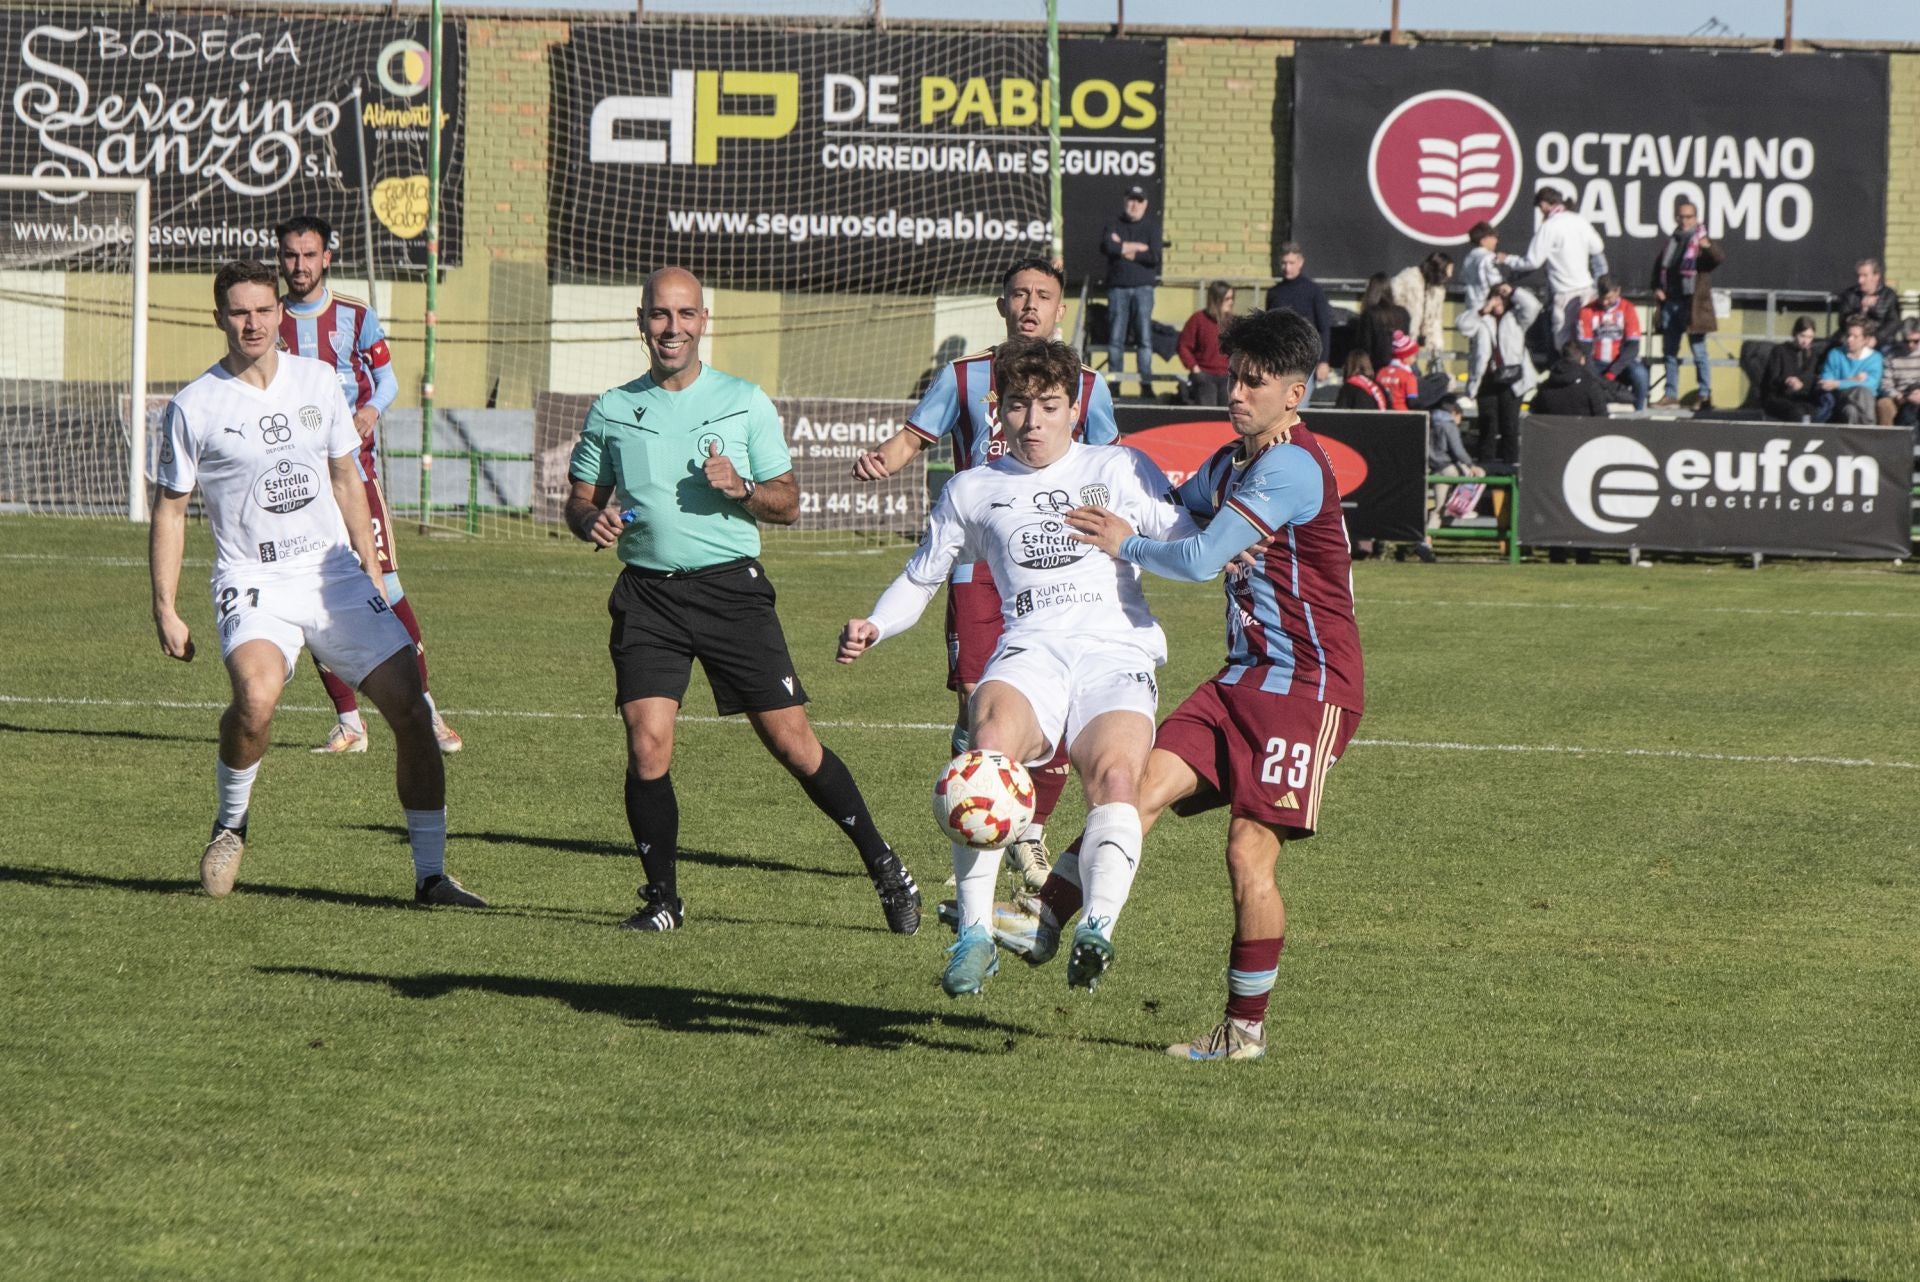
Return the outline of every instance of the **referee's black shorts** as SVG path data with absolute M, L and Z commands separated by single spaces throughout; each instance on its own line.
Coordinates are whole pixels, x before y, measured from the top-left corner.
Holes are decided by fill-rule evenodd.
M 612 624 L 609 648 L 615 672 L 617 706 L 639 698 L 666 697 L 682 703 L 695 658 L 701 662 L 721 715 L 769 711 L 806 704 L 807 697 L 793 666 L 775 609 L 776 594 L 763 567 L 754 558 L 747 558 L 673 576 L 629 566 L 618 578 L 608 603 Z

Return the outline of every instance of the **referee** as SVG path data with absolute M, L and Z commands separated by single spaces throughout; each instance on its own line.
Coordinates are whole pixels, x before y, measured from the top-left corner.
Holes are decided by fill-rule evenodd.
M 670 774 L 677 714 L 696 658 L 701 661 L 721 716 L 744 712 L 760 738 L 820 810 L 845 830 L 864 860 L 891 931 L 912 935 L 920 922 L 920 894 L 910 874 L 879 833 L 847 767 L 817 739 L 805 711 L 807 697 L 794 670 L 774 607 L 775 592 L 756 556 L 760 546 L 757 521 L 791 525 L 798 517 L 798 492 L 776 410 L 758 386 L 704 366 L 697 352 L 709 319 L 700 281 L 685 269 L 669 267 L 647 277 L 637 318 L 650 352 L 649 373 L 601 395 L 588 413 L 571 457 L 566 521 L 577 537 L 600 548 L 616 546 L 624 567 L 609 601 L 616 700 L 628 734 L 625 811 L 647 878 L 640 907 L 622 929 L 665 932 L 685 923 L 676 881 L 679 808 Z

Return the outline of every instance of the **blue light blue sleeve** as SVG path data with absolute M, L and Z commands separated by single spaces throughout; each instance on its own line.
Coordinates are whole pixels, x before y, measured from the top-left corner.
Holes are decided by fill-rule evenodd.
M 908 416 L 908 426 L 932 442 L 946 437 L 958 419 L 960 409 L 954 363 L 949 363 L 941 369 L 920 401 Z
M 1212 459 L 1171 491 L 1171 498 L 1173 502 L 1187 512 L 1189 516 L 1204 525 L 1214 515 L 1213 488 L 1210 478 Z
M 1254 464 L 1254 472 L 1232 493 L 1203 533 L 1174 542 L 1157 542 L 1134 535 L 1122 545 L 1121 556 L 1162 577 L 1200 581 L 1216 576 L 1234 556 L 1288 526 L 1304 523 L 1319 512 L 1325 500 L 1325 483 L 1318 466 L 1303 448 L 1289 444 L 1274 447 Z
M 1095 377 L 1085 420 L 1084 441 L 1088 444 L 1111 444 L 1117 442 L 1119 435 L 1111 394 L 1104 377 Z
M 397 378 L 392 369 L 390 351 L 386 343 L 384 330 L 371 306 L 362 309 L 362 319 L 357 346 L 359 351 L 368 354 L 369 371 L 374 384 L 372 394 L 368 402 L 377 412 L 383 413 L 397 398 L 400 390 Z

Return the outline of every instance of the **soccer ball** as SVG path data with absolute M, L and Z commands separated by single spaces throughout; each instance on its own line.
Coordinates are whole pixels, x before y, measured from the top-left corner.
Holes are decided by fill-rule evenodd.
M 933 806 L 936 822 L 951 840 L 976 849 L 996 849 L 1006 846 L 1028 826 L 1034 814 L 1035 792 L 1027 770 L 1018 762 L 995 750 L 969 750 L 957 756 L 941 770 L 933 789 Z

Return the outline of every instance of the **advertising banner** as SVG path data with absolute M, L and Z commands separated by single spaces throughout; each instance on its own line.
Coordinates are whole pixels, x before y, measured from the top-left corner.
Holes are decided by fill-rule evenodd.
M 911 465 L 880 483 L 857 482 L 850 474 L 856 456 L 877 448 L 903 426 L 913 403 L 908 401 L 773 397 L 791 456 L 800 502 L 796 530 L 888 532 L 917 539 L 929 512 L 926 452 L 922 452 Z M 594 395 L 542 393 L 536 397 L 535 420 L 533 515 L 536 521 L 560 524 L 570 484 L 566 466 Z M 689 467 L 696 465 L 690 449 Z
M 1520 536 L 1524 544 L 1877 559 L 1910 556 L 1912 434 L 1908 429 L 1769 423 L 1610 420 L 1542 416 L 1526 418 L 1521 431 Z
M 1802 57 L 1680 49 L 1547 47 L 1357 46 L 1303 41 L 1295 55 L 1292 239 L 1302 243 L 1315 276 L 1350 279 L 1398 269 L 1441 247 L 1461 258 L 1470 226 L 1484 220 L 1499 229 L 1502 251 L 1524 252 L 1535 228 L 1533 193 L 1545 181 L 1557 184 L 1606 241 L 1609 266 L 1631 291 L 1644 291 L 1681 198 L 1696 203 L 1708 234 L 1726 254 L 1714 286 L 1836 290 L 1852 282 L 1854 260 L 1884 249 L 1889 90 L 1887 57 L 1873 52 Z M 1813 110 L 1808 104 L 1843 102 L 1846 110 Z
M 611 24 L 574 24 L 568 44 L 555 49 L 550 262 L 558 279 L 628 278 L 669 262 L 687 266 L 713 286 L 814 291 L 916 292 L 994 286 L 1011 260 L 1051 252 L 1045 42 L 1028 36 L 697 28 Z M 1157 204 L 1162 163 L 1165 46 L 1156 42 L 1085 40 L 1062 43 L 1063 205 L 1088 226 L 1067 227 L 1068 258 L 1086 270 L 1098 256 L 1097 227 L 1132 182 L 1148 187 Z
M 358 154 L 363 147 L 375 223 L 373 250 L 380 268 L 426 265 L 428 26 L 422 19 L 281 20 L 262 12 L 201 17 L 123 9 L 94 12 L 15 9 L 0 14 L 0 172 L 45 177 L 147 177 L 152 183 L 151 261 L 161 265 L 208 265 L 243 256 L 271 257 L 273 224 L 298 213 L 316 214 L 334 225 L 341 265 L 361 265 L 365 256 Z M 9 259 L 55 263 L 71 251 L 132 236 L 122 197 L 0 192 L 0 236 Z M 461 262 L 464 27 L 449 21 L 443 27 L 440 262 L 453 267 Z
M 1350 537 L 1418 541 L 1425 537 L 1427 416 L 1417 413 L 1315 410 L 1307 424 L 1323 444 L 1338 483 Z M 1120 404 L 1115 410 L 1123 444 L 1143 450 L 1177 484 L 1193 473 L 1221 446 L 1235 439 L 1224 411 Z

